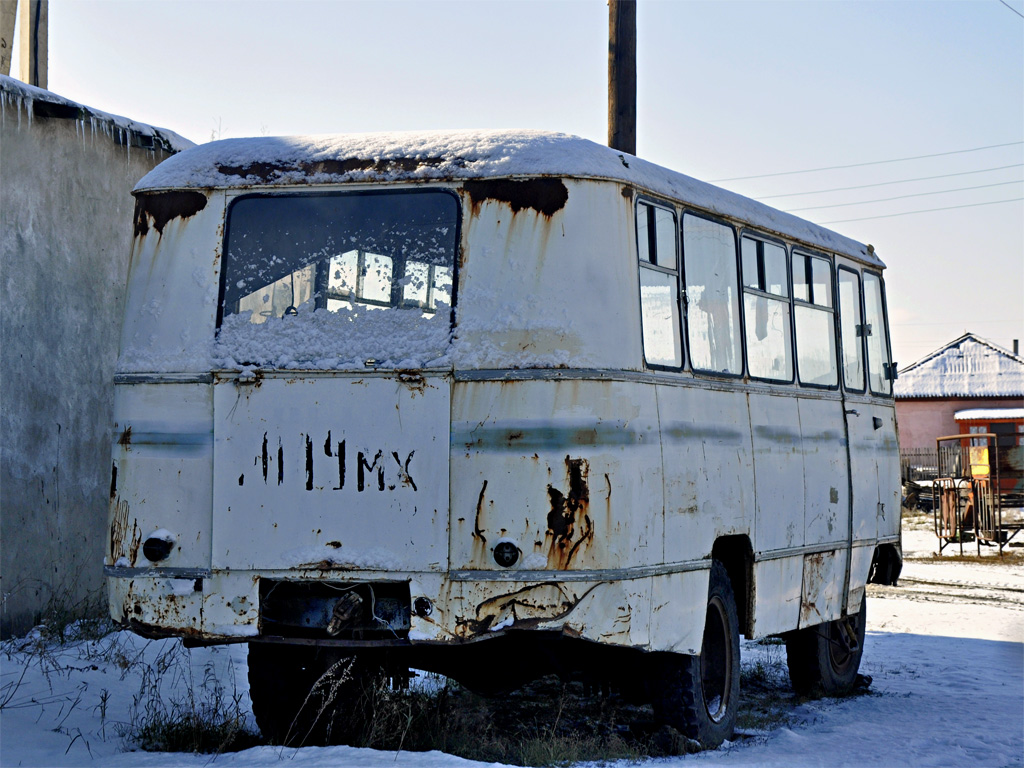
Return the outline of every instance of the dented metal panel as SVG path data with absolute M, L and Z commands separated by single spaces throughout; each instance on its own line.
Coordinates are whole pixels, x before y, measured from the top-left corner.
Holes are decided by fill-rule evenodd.
M 708 591 L 709 570 L 698 570 L 690 572 L 673 574 L 651 579 L 650 648 L 689 654 L 696 654 L 700 652 L 703 633 Z
M 803 556 L 793 556 L 759 561 L 754 564 L 753 574 L 756 587 L 753 636 L 760 637 L 788 631 L 798 626 L 800 616 L 803 568 Z
M 852 551 L 851 558 L 849 593 L 847 601 L 847 614 L 855 614 L 860 608 L 861 602 L 865 596 L 865 588 L 875 550 L 875 544 L 864 546 L 855 546 Z
M 805 555 L 803 559 L 803 568 L 799 628 L 813 626 L 842 617 L 844 597 L 843 593 L 849 552 L 838 549 L 830 551 Z

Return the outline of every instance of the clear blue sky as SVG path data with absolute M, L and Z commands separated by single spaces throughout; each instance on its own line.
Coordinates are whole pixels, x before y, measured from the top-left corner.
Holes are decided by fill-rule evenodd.
M 895 359 L 906 365 L 968 329 L 1007 347 L 1024 336 L 1024 72 L 1024 0 L 949 2 L 704 2 L 640 0 L 638 14 L 638 155 L 701 179 L 715 180 L 955 152 L 930 158 L 731 182 L 722 185 L 788 210 L 974 187 L 982 188 L 796 212 L 874 246 L 886 262 Z M 217 136 L 458 128 L 536 128 L 562 131 L 606 141 L 607 9 L 603 0 L 435 2 L 318 2 L 50 0 L 50 90 L 90 106 L 170 129 L 200 143 Z M 931 177 L 943 178 L 792 197 L 773 196 Z M 959 153 L 1000 143 L 1012 146 Z M 936 207 L 948 210 L 892 216 Z

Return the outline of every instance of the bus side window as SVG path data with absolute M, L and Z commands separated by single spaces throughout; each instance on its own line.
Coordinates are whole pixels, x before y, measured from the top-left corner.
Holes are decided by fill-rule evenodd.
M 863 338 L 868 332 L 868 327 L 862 322 L 861 309 L 861 296 L 860 279 L 857 273 L 845 268 L 839 268 L 838 273 L 839 303 L 839 319 L 844 378 L 844 385 L 847 390 L 864 392 Z
M 747 370 L 752 377 L 776 381 L 791 382 L 793 377 L 793 364 L 791 350 L 791 332 L 788 267 L 785 247 L 744 236 L 741 241 L 742 272 L 743 276 Z
M 831 264 L 827 259 L 795 252 L 793 259 L 793 287 L 795 303 L 795 319 L 798 377 L 801 383 L 813 386 L 834 387 L 838 381 L 834 320 Z
M 865 332 L 868 356 L 868 379 L 870 389 L 873 393 L 887 395 L 891 394 L 892 381 L 890 355 L 884 305 L 883 285 L 880 276 L 866 272 L 864 276 L 865 302 Z
M 678 268 L 675 211 L 641 201 L 637 206 L 636 215 L 644 356 L 648 365 L 661 367 L 680 368 L 682 364 L 682 354 L 678 292 Z
M 736 240 L 731 227 L 686 213 L 683 218 L 683 249 L 687 324 L 691 363 L 695 371 L 738 376 L 742 374 L 742 345 L 740 323 L 739 287 L 736 253 Z

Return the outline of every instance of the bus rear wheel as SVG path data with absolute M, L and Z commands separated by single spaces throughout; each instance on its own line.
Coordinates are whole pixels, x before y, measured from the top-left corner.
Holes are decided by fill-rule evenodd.
M 792 687 L 797 694 L 810 697 L 848 695 L 856 686 L 865 637 L 866 611 L 866 598 L 862 598 L 860 610 L 843 618 L 792 632 L 786 636 L 787 661 Z
M 356 655 L 343 655 L 329 649 L 285 644 L 250 643 L 248 653 L 248 676 L 254 716 L 263 736 L 272 743 L 298 747 L 313 745 L 349 744 L 359 738 L 364 719 L 363 705 L 375 686 L 381 683 L 382 673 L 379 665 L 374 665 Z
M 660 653 L 655 662 L 652 676 L 653 702 L 656 718 L 663 723 L 674 727 L 688 737 L 697 741 L 706 749 L 716 748 L 733 735 L 738 711 L 740 686 L 739 625 L 733 590 L 725 567 L 715 560 L 711 568 L 705 625 L 700 656 Z

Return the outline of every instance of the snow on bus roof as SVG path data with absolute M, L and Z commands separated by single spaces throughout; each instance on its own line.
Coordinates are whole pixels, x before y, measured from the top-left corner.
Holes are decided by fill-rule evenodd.
M 406 132 L 227 139 L 197 146 L 162 162 L 139 182 L 134 191 L 189 188 L 228 188 L 342 183 L 445 180 L 497 177 L 555 176 L 620 180 L 656 195 L 682 200 L 714 214 L 742 220 L 753 226 L 829 251 L 839 252 L 881 268 L 884 264 L 865 245 L 813 223 L 732 192 L 582 138 L 566 134 L 538 131 L 456 131 L 452 132 Z

